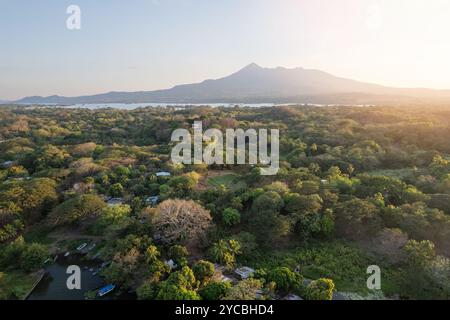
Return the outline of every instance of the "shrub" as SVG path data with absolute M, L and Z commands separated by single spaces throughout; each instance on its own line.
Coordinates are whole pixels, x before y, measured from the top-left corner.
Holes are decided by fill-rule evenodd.
M 335 290 L 335 286 L 332 280 L 330 279 L 326 279 L 322 278 L 311 282 L 307 287 L 306 292 L 306 298 L 309 300 L 332 300 L 333 298 L 333 293 Z
M 227 293 L 231 287 L 231 283 L 229 282 L 213 282 L 208 284 L 203 288 L 199 291 L 200 296 L 205 300 L 219 300 L 223 298 Z
M 223 222 L 228 226 L 233 226 L 239 224 L 241 221 L 241 216 L 239 212 L 235 209 L 231 208 L 228 208 L 224 210 L 222 216 Z

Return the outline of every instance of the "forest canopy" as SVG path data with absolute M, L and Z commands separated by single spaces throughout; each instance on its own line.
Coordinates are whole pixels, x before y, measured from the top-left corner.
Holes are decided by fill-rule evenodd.
M 337 293 L 349 296 L 406 299 L 427 298 L 448 299 L 450 293 L 450 109 L 443 107 L 330 107 L 288 106 L 265 108 L 232 107 L 215 108 L 205 107 L 141 108 L 137 110 L 0 107 L 0 272 L 7 279 L 12 279 L 15 271 L 30 274 L 39 269 L 49 256 L 60 254 L 56 248 L 69 248 L 85 239 L 96 241 L 99 258 L 112 262 L 100 273 L 104 279 L 136 294 L 139 299 L 271 299 L 294 294 L 305 299 L 333 299 Z M 191 130 L 195 121 L 201 121 L 204 129 L 280 129 L 280 169 L 275 176 L 261 176 L 257 165 L 175 165 L 170 160 L 172 131 L 180 128 Z M 373 292 L 366 287 L 366 268 L 376 264 L 384 271 L 382 292 Z M 221 276 L 233 277 L 235 268 L 249 266 L 255 270 L 249 278 L 223 282 Z M 12 297 L 16 283 L 0 279 L 1 297 Z

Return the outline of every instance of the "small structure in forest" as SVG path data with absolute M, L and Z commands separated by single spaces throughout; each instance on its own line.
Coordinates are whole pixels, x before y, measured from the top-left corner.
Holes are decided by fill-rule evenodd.
M 124 203 L 124 199 L 122 198 L 112 198 L 107 201 L 108 206 L 122 205 Z
M 255 270 L 249 267 L 242 267 L 235 270 L 235 273 L 240 276 L 240 278 L 244 280 L 250 278 L 255 272 Z
M 147 205 L 156 206 L 158 204 L 160 197 L 158 196 L 152 196 L 148 197 L 145 201 L 146 206 Z
M 4 162 L 0 165 L 1 167 L 6 169 L 12 167 L 14 163 L 13 161 L 6 161 Z
M 165 261 L 165 264 L 172 270 L 176 268 L 177 266 L 177 265 L 172 259 L 170 260 Z
M 169 172 L 157 172 L 156 175 L 156 177 L 170 177 L 171 175 L 171 173 Z
M 290 294 L 288 295 L 281 300 L 285 300 L 294 301 L 299 301 L 304 300 L 304 299 L 297 295 L 293 294 Z

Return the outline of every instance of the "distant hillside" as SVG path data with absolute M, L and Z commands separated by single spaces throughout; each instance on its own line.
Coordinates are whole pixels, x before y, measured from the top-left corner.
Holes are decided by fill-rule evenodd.
M 249 103 L 280 103 L 363 104 L 442 102 L 450 102 L 450 90 L 412 89 L 393 88 L 337 77 L 322 71 L 299 68 L 289 69 L 280 67 L 276 68 L 263 68 L 255 64 L 251 64 L 237 72 L 226 77 L 214 80 L 207 80 L 200 83 L 180 85 L 170 89 L 153 91 L 129 92 L 112 92 L 90 96 L 70 97 L 55 96 L 43 97 L 38 96 L 22 98 L 15 103 L 33 103 L 78 104 L 101 103 L 176 103 Z

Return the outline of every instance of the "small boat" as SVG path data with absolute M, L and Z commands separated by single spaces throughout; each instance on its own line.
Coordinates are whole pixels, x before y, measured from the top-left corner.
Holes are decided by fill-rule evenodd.
M 68 257 L 70 255 L 70 251 L 69 251 L 65 253 L 64 256 L 64 257 Z
M 59 257 L 57 254 L 54 258 L 54 262 L 56 262 Z
M 92 272 L 95 270 L 92 268 L 90 268 L 89 271 Z
M 98 291 L 98 296 L 101 297 L 102 297 L 108 294 L 114 290 L 116 286 L 112 284 L 110 284 L 102 288 Z
M 95 243 L 91 245 L 87 248 L 86 247 L 86 251 L 88 251 L 88 252 L 92 250 L 96 247 L 96 244 Z
M 77 248 L 78 251 L 80 251 L 84 249 L 86 247 L 87 247 L 88 244 L 86 243 L 84 243 L 78 247 Z
M 100 257 L 101 253 L 99 252 L 95 254 L 91 259 L 92 260 L 94 260 Z

